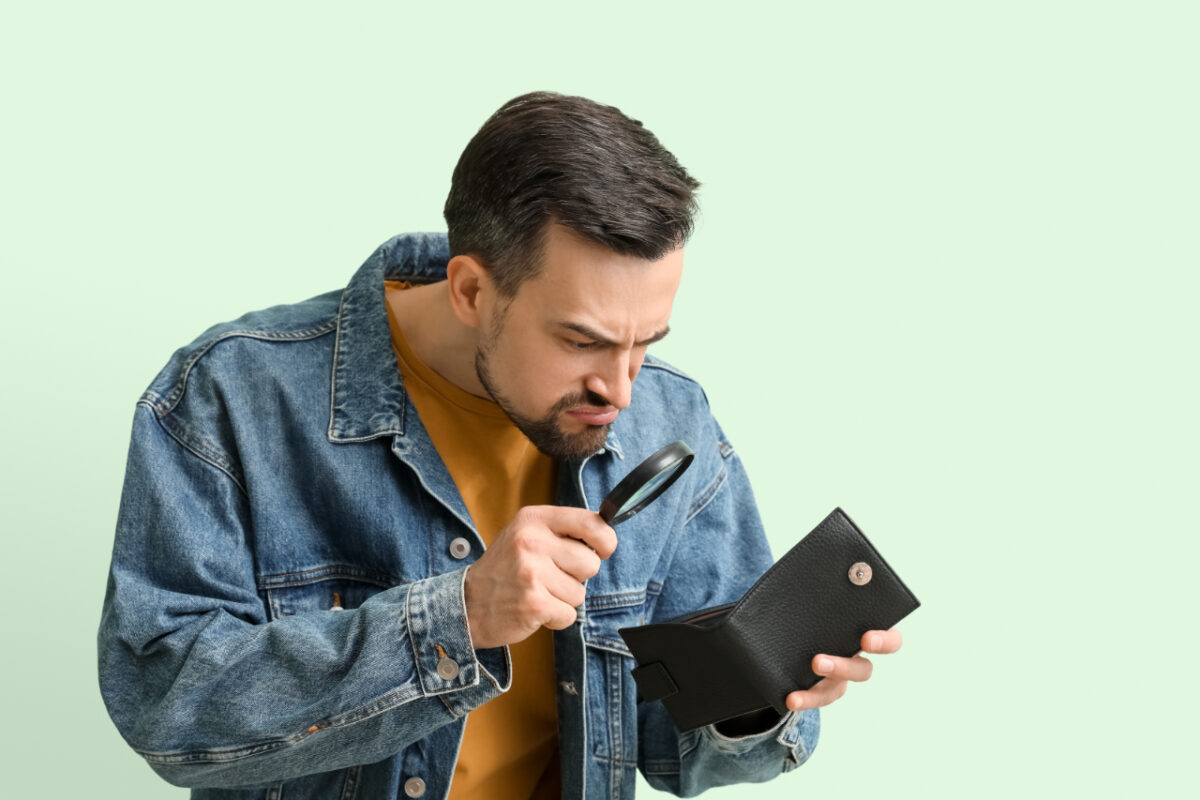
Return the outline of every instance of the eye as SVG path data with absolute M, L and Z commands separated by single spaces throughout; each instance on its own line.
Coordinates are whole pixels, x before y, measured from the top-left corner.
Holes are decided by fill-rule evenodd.
M 566 343 L 571 349 L 579 351 L 586 351 L 595 347 L 597 343 L 594 341 L 589 340 L 585 341 L 579 341 L 571 339 L 565 339 Z

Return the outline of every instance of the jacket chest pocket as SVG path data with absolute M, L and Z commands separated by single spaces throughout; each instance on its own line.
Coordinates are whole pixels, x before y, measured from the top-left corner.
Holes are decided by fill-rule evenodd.
M 350 568 L 317 570 L 285 576 L 270 576 L 263 581 L 270 618 L 275 619 L 293 615 L 326 611 L 352 610 L 359 607 L 375 594 L 399 584 L 401 580 Z
M 586 702 L 588 738 L 593 757 L 617 762 L 622 766 L 637 766 L 637 709 L 636 688 L 630 673 L 635 664 L 631 654 L 620 635 L 619 629 L 641 624 L 645 607 L 645 595 L 639 595 L 636 599 L 630 598 L 627 605 L 606 605 L 605 598 L 589 598 L 589 609 L 583 630 L 587 662 Z

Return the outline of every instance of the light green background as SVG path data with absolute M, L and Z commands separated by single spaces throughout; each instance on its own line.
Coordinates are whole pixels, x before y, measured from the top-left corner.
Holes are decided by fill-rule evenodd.
M 1200 18 L 1193 3 L 1021 2 L 752 3 L 451 5 L 446 11 L 396 4 L 205 3 L 46 3 L 7 7 L 0 20 L 3 93 L 4 489 L 2 794 L 7 797 L 180 797 L 127 749 L 105 715 L 95 683 L 94 643 L 134 401 L 172 351 L 215 321 L 342 286 L 373 247 L 396 231 L 437 229 L 452 166 L 465 141 L 503 100 L 538 87 L 592 96 L 645 121 L 703 183 L 703 210 L 668 338 L 656 351 L 702 380 L 716 412 L 748 465 L 777 556 L 837 504 L 856 518 L 925 604 L 904 624 L 907 646 L 825 714 L 823 739 L 811 764 L 766 786 L 715 791 L 708 796 L 1121 797 L 1187 789 L 1196 738 L 1197 398 Z

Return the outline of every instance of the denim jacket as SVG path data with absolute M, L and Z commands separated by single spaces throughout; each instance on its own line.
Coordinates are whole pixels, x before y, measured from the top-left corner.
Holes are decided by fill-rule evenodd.
M 384 302 L 384 278 L 428 282 L 443 278 L 449 250 L 441 233 L 393 237 L 368 259 L 345 290 L 253 313 L 212 328 L 175 354 L 137 403 L 99 640 L 100 685 L 108 710 L 124 738 L 162 777 L 202 798 L 444 798 L 453 774 L 466 714 L 507 689 L 513 679 L 507 647 L 474 650 L 465 621 L 464 570 L 485 549 L 463 502 L 406 394 L 393 352 Z M 659 702 L 639 702 L 630 673 L 633 661 L 617 630 L 736 600 L 772 562 L 745 471 L 712 415 L 700 386 L 671 366 L 648 357 L 601 453 L 559 466 L 558 503 L 591 509 L 635 464 L 667 442 L 683 438 L 697 453 L 690 470 L 652 506 L 618 528 L 619 547 L 589 582 L 576 624 L 554 634 L 558 717 L 564 798 L 632 797 L 636 766 L 652 786 L 686 797 L 723 783 L 766 780 L 805 761 L 817 742 L 818 713 L 789 713 L 768 733 L 726 738 L 712 726 L 680 734 Z M 466 557 L 450 543 L 463 537 L 471 544 Z

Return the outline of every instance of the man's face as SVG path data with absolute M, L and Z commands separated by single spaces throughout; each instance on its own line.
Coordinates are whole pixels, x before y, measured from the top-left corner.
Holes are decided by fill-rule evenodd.
M 643 362 L 648 345 L 665 336 L 682 269 L 683 251 L 679 248 L 656 262 L 620 255 L 579 237 L 561 226 L 550 224 L 547 231 L 541 273 L 521 284 L 513 300 L 495 303 L 481 326 L 481 343 L 476 354 L 476 372 L 485 389 L 529 439 L 544 453 L 560 459 L 580 459 L 601 450 L 611 423 L 630 402 L 632 384 Z

